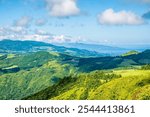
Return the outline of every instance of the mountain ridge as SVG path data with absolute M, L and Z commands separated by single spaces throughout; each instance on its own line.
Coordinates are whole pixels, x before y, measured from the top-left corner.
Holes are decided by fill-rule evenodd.
M 56 43 L 56 45 L 60 45 L 66 47 L 71 47 L 75 48 L 73 47 L 80 49 L 85 49 L 91 51 L 95 51 L 101 53 L 107 53 L 113 55 L 118 55 L 122 53 L 124 53 L 128 51 L 129 51 L 129 49 L 118 47 L 109 46 L 105 45 L 95 44 L 81 43 L 60 43 L 62 44 Z
M 7 53 L 14 52 L 12 53 L 19 52 L 23 53 L 28 52 L 45 51 L 51 51 L 63 53 L 75 56 L 83 57 L 87 57 L 104 56 L 108 56 L 108 54 L 95 52 L 96 51 L 90 51 L 83 49 L 71 48 L 67 48 L 62 46 L 58 46 L 48 43 L 41 42 L 35 41 L 25 41 L 15 40 L 5 39 L 1 41 L 0 42 L 0 52 L 3 53 Z

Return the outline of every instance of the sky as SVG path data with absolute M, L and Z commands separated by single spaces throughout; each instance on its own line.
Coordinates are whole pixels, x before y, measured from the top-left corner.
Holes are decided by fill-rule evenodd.
M 0 40 L 4 39 L 23 40 L 28 40 L 41 41 L 51 43 L 75 43 L 75 42 L 103 44 L 112 45 L 132 44 L 136 45 L 141 44 L 150 44 L 150 0 L 0 0 Z

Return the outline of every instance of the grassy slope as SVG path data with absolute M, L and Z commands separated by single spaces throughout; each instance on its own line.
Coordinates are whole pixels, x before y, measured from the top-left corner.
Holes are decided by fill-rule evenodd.
M 98 87 L 95 91 L 93 91 L 89 97 L 89 99 L 119 99 L 123 100 L 127 99 L 131 100 L 130 99 L 134 100 L 137 99 L 150 99 L 150 70 L 145 71 L 143 70 L 121 70 L 119 71 L 114 71 L 115 73 L 123 75 L 121 76 L 123 77 L 116 79 L 115 79 L 103 85 Z
M 130 55 L 139 54 L 139 52 L 137 51 L 132 50 L 134 51 L 130 51 L 126 53 L 122 54 L 122 56 L 129 56 Z
M 106 81 L 105 79 L 101 78 L 101 76 L 95 80 L 96 79 L 88 79 L 84 76 L 80 76 L 80 79 L 77 80 L 75 84 L 70 87 L 69 88 L 69 89 L 64 92 L 65 91 L 59 91 L 60 93 L 59 95 L 48 99 L 65 99 L 63 100 L 70 99 L 81 99 L 100 100 L 104 100 L 108 99 L 108 100 L 112 99 L 116 100 L 121 99 L 121 100 L 130 99 L 134 100 L 135 99 L 150 99 L 150 70 L 118 70 L 113 72 L 116 74 L 121 74 L 121 77 L 119 78 L 115 78 L 115 77 L 111 80 Z
M 0 99 L 21 99 L 27 97 L 26 99 L 150 99 L 150 85 L 149 87 L 150 81 L 150 70 L 125 70 L 103 71 L 96 71 L 88 73 L 82 73 L 75 77 L 69 75 L 74 73 L 78 64 L 78 60 L 79 58 L 74 57 L 63 54 L 59 54 L 46 52 L 38 52 L 36 53 L 32 53 L 25 55 L 19 55 L 12 57 L 8 58 L 5 55 L 0 61 Z M 84 69 L 88 69 L 88 65 L 91 70 L 100 69 L 99 67 L 113 68 L 118 66 L 121 62 L 123 58 L 117 57 L 104 57 L 102 58 L 88 58 L 82 59 L 79 63 L 82 63 L 81 67 Z M 136 62 L 144 60 L 144 64 L 149 62 L 149 51 L 145 51 L 145 52 L 138 55 L 134 55 L 128 56 L 124 59 L 132 59 Z M 13 69 L 11 68 L 17 65 L 20 69 L 20 71 L 13 73 L 8 73 L 10 72 L 3 73 L 3 69 Z M 124 60 L 122 64 L 133 63 L 133 61 L 128 61 Z M 65 76 L 65 79 L 59 82 L 58 81 Z M 56 83 L 58 84 L 51 86 Z
M 0 60 L 0 90 L 1 88 L 0 95 L 0 99 L 21 99 L 28 96 L 38 92 L 48 87 L 53 85 L 59 81 L 61 79 L 65 77 L 75 73 L 76 69 L 73 65 L 76 64 L 76 60 L 77 58 L 66 55 L 61 54 L 52 52 L 46 52 L 40 51 L 42 52 L 24 54 L 13 56 L 8 57 L 7 55 L 1 59 Z
M 40 67 L 36 67 L 29 70 L 30 71 L 22 70 L 16 73 L 11 73 L 5 74 L 0 76 L 0 90 L 1 88 L 0 95 L 0 99 L 21 99 L 28 96 L 40 91 L 48 87 L 53 85 L 54 83 L 59 81 L 59 79 L 65 77 L 63 76 L 68 76 L 73 72 L 74 68 L 67 64 L 61 64 L 55 61 L 51 61 L 47 63 Z

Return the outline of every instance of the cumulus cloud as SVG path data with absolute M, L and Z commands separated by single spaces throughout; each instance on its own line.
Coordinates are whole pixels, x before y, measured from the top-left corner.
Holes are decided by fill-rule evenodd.
M 47 9 L 48 9 L 50 15 L 53 16 L 60 17 L 64 17 L 78 15 L 80 13 L 80 9 L 77 7 L 76 0 L 46 0 L 47 5 Z
M 15 26 L 24 27 L 28 27 L 30 25 L 32 18 L 25 16 L 23 17 L 21 17 L 18 21 L 17 19 L 14 23 Z
M 1 37 L 3 35 L 7 36 L 6 35 L 10 36 L 8 35 L 20 35 L 25 34 L 23 35 L 27 34 L 28 31 L 24 28 L 22 27 L 12 26 L 14 27 L 1 27 L 0 29 L 0 33 Z
M 37 19 L 35 23 L 37 26 L 42 26 L 46 24 L 48 22 L 46 21 L 48 20 L 44 19 L 40 18 L 42 19 Z
M 29 35 L 24 35 L 22 39 L 27 40 L 41 41 L 44 42 L 49 42 L 50 38 L 51 40 L 51 35 L 47 35 L 33 34 L 27 34 Z
M 0 37 L 1 41 L 3 39 L 13 39 L 28 40 L 42 41 L 46 41 L 45 42 L 53 37 L 52 36 L 50 33 L 47 33 L 41 30 L 41 31 L 34 30 L 36 31 L 30 30 L 30 31 L 25 28 L 21 27 L 7 27 L 3 28 L 5 27 L 0 27 Z
M 12 39 L 17 40 L 15 39 L 24 40 L 29 40 L 40 41 L 48 43 L 62 43 L 69 42 L 67 43 L 72 42 L 80 42 L 81 38 L 74 38 L 71 36 L 67 36 L 63 34 L 61 35 L 56 35 L 52 34 L 49 32 L 42 30 L 37 29 L 33 30 L 30 30 L 30 32 L 27 28 L 17 27 L 0 27 L 0 40 L 5 39 Z
M 70 42 L 71 40 L 71 38 L 64 35 L 54 35 L 51 41 L 51 43 L 59 43 Z
M 61 35 L 53 35 L 51 41 L 50 39 L 50 43 L 72 43 L 81 42 L 84 40 L 79 36 L 80 37 L 76 37 L 68 36 L 63 34 Z
M 34 32 L 39 35 L 51 35 L 52 37 L 53 34 L 44 30 L 37 29 L 36 28 Z
M 122 11 L 116 12 L 112 9 L 108 9 L 106 10 L 100 14 L 98 15 L 98 19 L 100 24 L 109 25 L 136 25 L 143 24 L 144 22 L 144 21 L 141 17 L 137 15 L 132 12 L 128 11 Z

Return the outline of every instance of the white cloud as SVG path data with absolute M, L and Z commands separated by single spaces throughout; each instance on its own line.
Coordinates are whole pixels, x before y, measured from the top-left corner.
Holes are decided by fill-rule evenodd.
M 43 35 L 48 35 L 49 33 L 43 30 L 36 29 L 35 32 L 36 34 Z
M 42 26 L 46 24 L 47 22 L 47 20 L 43 19 L 37 19 L 35 23 L 37 26 Z
M 49 42 L 50 38 L 51 40 L 51 35 L 47 35 L 33 34 L 29 34 L 27 35 L 23 35 L 23 38 L 21 39 L 26 40 L 31 40 L 38 41 Z
M 51 43 L 59 43 L 70 42 L 70 38 L 69 38 L 64 35 L 57 35 L 53 36 L 53 38 L 51 39 Z
M 125 10 L 117 12 L 116 12 L 112 9 L 109 9 L 105 10 L 105 11 L 98 15 L 98 19 L 100 24 L 109 25 L 136 25 L 143 24 L 144 22 L 144 21 L 141 17 L 137 15 L 132 12 L 128 11 L 123 11 Z
M 52 37 L 53 36 L 49 33 L 47 33 L 41 30 L 35 31 L 30 30 L 30 31 L 28 30 L 27 32 L 27 29 L 22 27 L 7 27 L 3 28 L 5 27 L 0 27 L 0 40 L 5 39 L 12 39 L 27 40 L 42 41 L 46 42 L 47 41 L 51 39 Z
M 0 30 L 0 35 L 3 36 L 1 35 L 5 36 L 4 35 L 8 37 L 10 36 L 8 35 L 21 35 L 25 34 L 23 35 L 27 34 L 28 30 L 27 32 L 26 28 L 14 26 L 13 27 L 7 26 L 5 27 L 1 27 Z
M 79 36 L 80 37 L 76 37 L 68 36 L 63 34 L 61 35 L 53 35 L 51 40 L 48 42 L 53 43 L 72 43 L 81 42 L 84 40 Z
M 13 33 L 22 34 L 27 34 L 27 30 L 25 28 L 21 27 L 16 26 L 18 27 L 13 27 L 7 28 L 8 31 Z
M 65 17 L 69 16 L 78 15 L 80 12 L 79 8 L 77 7 L 76 0 L 46 0 L 47 4 L 47 8 L 49 12 L 50 15 L 52 16 L 61 17 Z
M 56 35 L 55 33 L 55 35 L 49 32 L 42 30 L 36 29 L 32 30 L 26 29 L 28 28 L 18 27 L 12 27 L 6 26 L 8 27 L 3 28 L 5 27 L 0 27 L 0 40 L 5 39 L 10 39 L 14 40 L 18 39 L 19 40 L 27 40 L 40 41 L 48 43 L 64 43 L 69 42 L 67 43 L 71 42 L 69 43 L 76 42 L 81 42 L 82 38 L 80 37 L 75 38 L 71 36 L 67 36 L 63 34 L 61 35 Z
M 29 40 L 40 41 L 48 43 L 57 43 L 72 42 L 77 40 L 73 38 L 70 36 L 66 36 L 62 34 L 63 35 L 54 35 L 49 32 L 47 32 L 43 30 L 39 30 L 39 29 L 27 31 L 27 28 L 17 27 L 0 27 L 0 40 L 5 39 L 10 39 L 17 40 L 15 39 L 24 40 Z
M 16 26 L 23 27 L 28 27 L 31 22 L 32 19 L 29 17 L 25 16 L 23 17 L 22 17 L 18 20 L 14 22 L 15 27 Z

